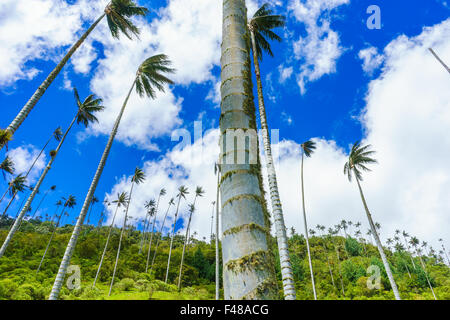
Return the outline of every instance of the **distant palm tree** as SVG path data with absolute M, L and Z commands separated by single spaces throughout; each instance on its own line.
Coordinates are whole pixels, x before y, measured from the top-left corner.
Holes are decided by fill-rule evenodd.
M 10 196 L 12 197 L 7 207 L 5 209 L 2 215 L 3 216 L 5 216 L 6 212 L 14 198 L 13 197 L 14 196 L 19 192 L 23 192 L 27 188 L 26 183 L 26 177 L 21 174 L 17 176 L 8 183 L 8 188 L 0 200 L 0 203 L 8 192 L 9 192 Z
M 151 201 L 146 201 L 144 205 L 144 206 L 146 209 L 146 213 L 141 240 L 140 248 L 139 253 L 143 252 L 142 251 L 142 248 L 146 240 L 147 235 L 147 231 L 150 223 L 150 212 L 153 207 L 154 209 L 154 207 L 156 203 L 154 199 L 149 200 Z
M 403 231 L 402 234 L 405 244 L 405 249 L 410 258 L 411 261 L 414 268 L 415 270 L 416 268 L 416 266 L 412 255 L 409 251 L 410 246 L 409 245 L 407 239 L 409 238 L 409 234 L 405 231 Z
M 33 214 L 31 217 L 31 219 L 33 219 L 38 210 L 42 203 L 43 202 L 50 191 L 54 191 L 56 189 L 56 185 L 51 186 L 49 189 L 46 190 L 46 191 L 41 199 L 41 200 L 38 205 Z
M 170 244 L 169 255 L 168 259 L 166 275 L 165 279 L 165 283 L 167 283 L 168 279 L 171 255 L 172 251 L 173 241 L 175 234 L 175 229 L 178 215 L 179 207 L 181 199 L 182 198 L 186 199 L 186 194 L 189 194 L 188 189 L 184 186 L 180 186 L 178 189 L 178 195 L 177 193 L 178 200 L 177 207 L 174 219 Z
M 450 69 L 439 57 L 434 51 L 432 48 L 429 48 L 429 50 L 438 61 L 439 62 L 440 62 L 445 69 L 450 73 Z
M 254 15 L 248 22 L 248 28 L 250 32 L 257 87 L 259 108 L 260 120 L 268 176 L 270 195 L 272 206 L 272 213 L 274 217 L 274 222 L 281 265 L 283 266 L 281 270 L 285 299 L 290 300 L 295 300 L 296 295 L 294 286 L 292 266 L 290 260 L 286 230 L 277 182 L 275 166 L 273 161 L 269 131 L 263 94 L 259 62 L 263 56 L 263 51 L 273 57 L 273 53 L 268 40 L 275 40 L 280 42 L 283 40 L 272 30 L 276 28 L 285 26 L 285 17 L 281 15 L 274 15 L 272 10 L 268 8 L 268 4 L 264 4 Z
M 305 141 L 301 146 L 302 152 L 301 173 L 301 177 L 302 199 L 303 215 L 305 235 L 308 257 L 310 272 L 313 291 L 314 299 L 317 300 L 317 295 L 315 285 L 313 269 L 309 243 L 308 228 L 306 214 L 305 204 L 304 189 L 303 166 L 304 160 L 304 156 L 310 158 L 316 148 L 315 142 L 311 141 Z
M 11 175 L 13 175 L 15 170 L 14 167 L 14 162 L 7 156 L 0 164 L 0 169 L 3 175 L 3 177 L 6 181 L 6 173 L 8 173 Z
M 99 202 L 99 199 L 95 196 L 94 195 L 91 201 L 91 204 L 88 215 L 87 224 L 91 223 L 90 222 L 90 216 L 93 208 L 95 204 Z
M 37 270 L 36 273 L 39 273 L 41 267 L 44 260 L 49 247 L 51 243 L 55 233 L 60 224 L 61 218 L 63 215 L 65 208 L 73 208 L 76 204 L 76 200 L 74 196 L 70 195 L 67 199 L 63 198 L 65 201 L 63 208 L 60 214 L 59 214 L 57 222 L 53 229 L 53 231 L 50 238 Z
M 146 268 L 147 270 L 148 266 L 150 255 L 152 244 L 153 237 L 155 229 L 157 213 L 159 208 L 160 198 L 166 194 L 166 191 L 163 187 L 160 191 L 157 202 L 156 206 L 154 209 L 153 216 L 152 230 L 151 232 L 149 244 L 147 256 Z
M 385 254 L 373 220 L 368 208 L 360 183 L 362 180 L 362 175 L 361 170 L 370 171 L 370 169 L 366 165 L 376 163 L 377 161 L 371 157 L 375 152 L 370 149 L 371 145 L 361 146 L 359 142 L 356 142 L 353 146 L 350 153 L 348 162 L 345 163 L 344 168 L 344 174 L 346 174 L 350 182 L 353 174 L 357 183 L 363 204 L 369 223 L 372 233 L 374 237 L 387 274 L 395 297 L 397 300 L 401 300 L 398 289 L 396 284 L 388 261 Z
M 197 187 L 195 196 L 193 204 L 195 208 L 195 205 L 196 199 L 198 196 L 203 197 L 204 192 L 202 188 L 203 187 Z M 190 227 L 189 229 L 190 224 L 190 220 L 189 220 L 188 227 L 186 231 L 187 233 L 187 240 L 186 247 L 187 245 L 187 250 L 189 250 L 190 238 Z M 191 219 L 192 214 L 190 212 L 190 217 L 189 219 Z
M 93 196 L 99 181 L 108 157 L 113 142 L 118 130 L 119 125 L 131 94 L 135 86 L 137 92 L 141 97 L 145 94 L 151 98 L 156 98 L 155 86 L 158 91 L 164 92 L 164 84 L 173 84 L 173 81 L 164 76 L 165 73 L 173 73 L 174 69 L 170 68 L 170 62 L 165 54 L 159 54 L 151 57 L 145 60 L 139 67 L 137 71 L 136 76 L 119 113 L 117 117 L 93 180 L 87 194 L 82 208 L 68 244 L 50 295 L 49 300 L 55 300 L 58 298 L 69 263 L 71 258 L 83 223 L 91 200 Z
M 427 282 L 435 300 L 437 300 L 434 290 L 428 276 L 427 272 L 426 267 L 422 259 L 418 246 L 420 243 L 420 241 L 415 237 L 411 237 L 410 242 L 410 243 L 415 250 L 417 255 L 418 256 L 426 278 Z
M 328 251 L 324 237 L 323 232 L 324 234 L 325 226 L 319 225 L 317 225 L 316 228 L 320 234 L 320 236 L 322 239 L 322 246 L 324 250 L 325 253 L 329 252 Z M 332 282 L 332 284 L 336 291 L 336 289 L 337 289 L 335 284 L 332 270 L 330 264 L 330 260 L 328 254 L 327 256 L 327 264 Z
M 136 168 L 134 174 L 131 180 L 130 196 L 129 197 L 126 207 L 125 215 L 118 246 L 116 259 L 113 273 L 111 282 L 108 296 L 112 295 L 111 294 L 112 289 L 119 259 L 124 231 L 125 231 L 127 221 L 129 206 L 131 202 L 133 190 L 135 184 L 138 185 L 144 182 L 145 180 L 145 174 L 141 168 L 137 167 Z
M 444 245 L 443 240 L 444 239 L 440 238 L 438 240 L 440 243 L 443 251 L 447 259 L 447 262 L 450 266 L 450 260 L 448 254 L 447 256 L 447 251 Z
M 146 8 L 137 6 L 133 0 L 111 0 L 105 9 L 103 14 L 96 20 L 71 48 L 68 52 L 38 88 L 16 117 L 5 130 L 0 131 L 0 151 L 6 143 L 12 139 L 12 136 L 29 114 L 36 104 L 71 57 L 81 45 L 88 36 L 105 16 L 107 17 L 108 26 L 112 36 L 118 39 L 121 31 L 126 36 L 131 39 L 131 34 L 138 36 L 140 30 L 128 19 L 134 16 L 145 16 L 148 11 Z
M 19 226 L 24 216 L 29 209 L 33 200 L 45 178 L 51 168 L 56 157 L 68 134 L 75 122 L 81 123 L 86 127 L 93 122 L 98 122 L 98 120 L 94 114 L 94 113 L 102 111 L 104 107 L 100 105 L 102 99 L 97 99 L 92 95 L 88 96 L 82 103 L 80 100 L 76 88 L 74 88 L 74 93 L 77 105 L 77 110 L 76 114 L 68 128 L 65 132 L 55 151 L 50 151 L 51 158 L 41 175 L 36 185 L 27 200 L 24 207 L 16 220 L 0 250 L 0 257 L 3 256 L 5 250 Z
M 121 192 L 123 193 L 118 194 L 116 200 L 112 201 L 113 204 L 116 204 L 116 209 L 114 213 L 113 217 L 109 230 L 107 238 L 101 258 L 95 278 L 93 283 L 93 287 L 95 287 L 96 282 L 98 278 L 99 273 L 101 269 L 102 265 L 108 246 L 109 243 L 112 230 L 113 229 L 116 216 L 118 210 L 120 206 L 125 206 L 129 200 L 128 195 L 126 192 Z

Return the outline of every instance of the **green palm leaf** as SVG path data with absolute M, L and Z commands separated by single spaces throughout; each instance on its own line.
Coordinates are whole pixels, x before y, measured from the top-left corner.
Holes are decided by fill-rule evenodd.
M 132 35 L 138 37 L 140 32 L 138 28 L 134 25 L 130 18 L 134 16 L 144 16 L 148 13 L 148 9 L 144 7 L 137 6 L 135 2 L 131 0 L 112 0 L 109 5 L 105 9 L 105 13 L 107 17 L 107 21 L 111 34 L 115 38 L 119 38 L 120 32 L 130 39 L 132 39 Z

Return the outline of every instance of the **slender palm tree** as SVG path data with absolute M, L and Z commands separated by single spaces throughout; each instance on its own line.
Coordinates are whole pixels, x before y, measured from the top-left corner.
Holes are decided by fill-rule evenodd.
M 220 287 L 219 264 L 219 210 L 219 194 L 220 174 L 221 170 L 220 169 L 220 165 L 217 163 L 215 163 L 214 169 L 216 176 L 217 174 L 216 195 L 216 199 L 215 203 L 216 207 L 216 224 L 215 247 L 215 288 L 216 288 L 215 292 L 215 296 L 216 300 L 220 299 Z
M 346 174 L 351 183 L 352 173 L 355 177 L 363 204 L 369 223 L 372 233 L 374 237 L 382 260 L 392 288 L 394 295 L 397 300 L 401 300 L 399 292 L 390 267 L 382 246 L 376 227 L 373 221 L 366 202 L 360 183 L 362 180 L 362 171 L 371 171 L 367 166 L 369 164 L 377 163 L 377 161 L 371 157 L 375 152 L 375 151 L 370 150 L 371 145 L 361 146 L 360 142 L 356 142 L 353 146 L 350 153 L 348 162 L 345 163 L 344 168 L 344 174 Z
M 129 206 L 131 202 L 134 185 L 138 185 L 144 182 L 145 180 L 145 174 L 141 168 L 137 167 L 136 168 L 134 174 L 131 180 L 131 185 L 128 202 L 127 202 L 124 220 L 121 232 L 117 253 L 114 269 L 111 282 L 108 296 L 112 295 L 111 294 L 118 263 L 120 254 L 122 241 L 124 233 L 126 226 L 129 208 Z
M 94 195 L 91 201 L 91 203 L 87 219 L 87 224 L 91 223 L 90 222 L 90 216 L 93 208 L 95 204 L 99 202 L 99 199 Z
M 271 247 L 270 229 L 271 225 L 265 200 L 258 148 L 258 143 L 245 144 L 240 133 L 250 134 L 251 142 L 258 142 L 256 131 L 257 126 L 252 84 L 250 51 L 251 47 L 249 31 L 247 25 L 247 8 L 244 0 L 223 0 L 223 34 L 221 50 L 221 112 L 220 123 L 221 133 L 220 154 L 221 176 L 220 187 L 221 197 L 223 277 L 224 299 L 275 299 L 279 297 Z M 249 259 L 267 262 L 256 265 L 244 263 Z M 237 138 L 241 143 L 231 143 Z M 250 161 L 242 161 L 244 157 Z M 235 161 L 238 154 L 239 161 Z
M 0 250 L 0 257 L 3 256 L 5 250 L 19 226 L 24 216 L 29 209 L 33 200 L 45 178 L 52 166 L 67 136 L 67 135 L 76 121 L 78 124 L 81 123 L 87 128 L 91 122 L 99 122 L 94 113 L 102 111 L 104 107 L 100 105 L 102 100 L 100 99 L 96 99 L 94 95 L 90 95 L 81 103 L 77 90 L 74 87 L 74 93 L 77 105 L 77 112 L 71 123 L 63 136 L 56 149 L 50 152 L 51 158 L 41 175 L 36 185 L 27 200 L 24 207 L 15 222 L 3 244 Z
M 432 48 L 429 48 L 429 50 L 442 66 L 450 73 L 450 69 L 439 57 Z
M 322 246 L 326 255 L 327 251 L 328 252 L 326 244 L 323 233 L 325 229 L 325 226 L 319 225 L 317 225 L 316 228 L 320 234 L 320 236 L 318 237 L 322 238 Z M 337 288 L 335 284 L 332 270 L 330 264 L 330 260 L 328 254 L 327 257 L 327 264 L 331 278 L 332 282 L 332 284 L 336 291 Z
M 301 144 L 302 151 L 301 174 L 302 198 L 303 215 L 305 234 L 306 244 L 308 254 L 308 258 L 312 285 L 314 297 L 315 300 L 317 300 L 317 295 L 315 285 L 313 269 L 310 249 L 309 240 L 307 221 L 306 215 L 304 191 L 304 180 L 303 176 L 304 156 L 309 158 L 312 154 L 316 148 L 315 142 L 311 141 L 307 141 Z
M 155 206 L 155 201 L 156 200 L 152 199 L 149 201 L 145 201 L 147 202 L 143 205 L 146 209 L 146 213 L 145 220 L 143 228 L 143 232 L 142 234 L 140 248 L 139 253 L 143 252 L 142 251 L 142 248 L 146 240 L 147 231 L 150 221 L 150 219 L 149 218 L 151 209 Z
M 153 256 L 151 265 L 151 269 L 152 271 L 153 267 L 155 260 L 157 252 L 160 242 L 162 238 L 162 234 L 165 223 L 170 207 L 175 204 L 174 199 L 175 198 L 171 198 L 168 204 L 169 205 L 165 213 L 162 224 L 161 225 L 159 233 L 159 237 L 158 239 L 155 247 L 155 251 Z M 148 269 L 148 263 L 147 263 L 145 272 L 147 273 Z
M 268 8 L 268 4 L 264 4 L 254 15 L 248 22 L 248 28 L 250 32 L 257 87 L 259 107 L 260 121 L 264 146 L 264 151 L 268 175 L 269 186 L 277 240 L 281 266 L 281 271 L 285 296 L 287 300 L 295 300 L 295 291 L 293 279 L 293 273 L 291 264 L 289 254 L 285 223 L 278 189 L 276 173 L 272 155 L 271 145 L 263 94 L 259 62 L 263 57 L 263 51 L 272 56 L 274 55 L 267 39 L 281 42 L 281 38 L 271 30 L 275 28 L 285 26 L 285 17 L 281 15 L 274 15 L 271 9 Z
M 440 243 L 443 251 L 447 259 L 447 262 L 450 266 L 450 260 L 448 254 L 447 256 L 447 251 L 444 245 L 443 239 L 441 238 L 438 239 L 438 240 Z
M 334 240 L 334 235 L 335 237 L 338 233 L 339 232 L 332 228 L 328 228 L 328 232 L 329 238 L 331 241 L 335 249 L 338 267 L 338 271 L 341 285 L 341 288 L 343 296 L 345 296 L 345 291 L 344 286 L 342 273 L 341 268 L 339 251 L 338 247 L 335 241 Z
M 216 201 L 214 201 L 210 204 L 212 204 L 212 208 L 211 221 L 210 238 L 210 242 L 212 246 L 213 237 L 213 233 L 214 217 L 214 213 Z
M 402 234 L 405 244 L 405 249 L 407 253 L 410 258 L 411 261 L 414 268 L 415 270 L 416 268 L 416 266 L 412 255 L 409 251 L 410 246 L 409 245 L 407 239 L 409 238 L 409 234 L 405 231 L 403 231 Z
M 14 197 L 18 192 L 22 192 L 26 190 L 27 189 L 26 182 L 26 177 L 21 174 L 17 176 L 8 183 L 8 188 L 0 200 L 0 203 L 8 192 L 9 192 L 10 196 L 12 197 L 8 205 L 4 211 L 2 215 L 3 216 L 5 216 L 6 212 L 10 205 L 13 199 L 13 195 Z
M 49 192 L 52 191 L 56 190 L 56 185 L 51 186 L 49 189 L 46 190 L 46 191 L 41 199 L 41 200 L 38 205 L 33 214 L 31 217 L 31 219 L 33 219 L 38 210 L 42 203 L 45 199 Z
M 172 250 L 173 245 L 173 241 L 175 234 L 175 229 L 178 215 L 180 202 L 182 198 L 186 199 L 186 194 L 189 194 L 188 189 L 184 186 L 180 186 L 178 189 L 179 194 L 178 192 L 177 196 L 178 198 L 177 207 L 174 219 L 173 228 L 172 227 L 170 246 L 166 274 L 165 279 L 165 283 L 167 283 L 168 279 L 170 263 Z
M 170 68 L 171 63 L 166 55 L 160 54 L 146 59 L 139 67 L 137 71 L 136 76 L 115 122 L 93 180 L 87 194 L 82 208 L 67 247 L 52 289 L 49 300 L 57 300 L 71 258 L 83 223 L 91 200 L 94 194 L 102 173 L 115 137 L 126 106 L 130 96 L 135 86 L 138 94 L 142 97 L 146 95 L 152 99 L 156 98 L 155 88 L 160 91 L 164 92 L 164 84 L 173 84 L 173 81 L 164 76 L 165 73 L 173 73 L 174 69 Z
M 107 239 L 104 248 L 99 264 L 93 284 L 93 287 L 95 287 L 96 282 L 98 278 L 102 265 L 108 246 L 110 239 L 112 230 L 114 226 L 114 224 L 118 209 L 122 206 L 125 206 L 129 200 L 128 195 L 126 192 L 121 192 L 123 193 L 118 194 L 116 200 L 112 201 L 113 204 L 116 204 L 116 208 L 114 212 L 113 218 L 111 224 L 109 228 Z
M 73 195 L 69 195 L 68 199 L 64 198 L 65 202 L 63 208 L 60 214 L 59 214 L 57 222 L 53 229 L 53 231 L 49 240 L 46 248 L 39 265 L 37 270 L 36 273 L 39 273 L 40 269 L 45 258 L 47 252 L 54 236 L 56 231 L 59 226 L 62 217 L 65 209 L 68 208 L 73 208 L 76 204 L 76 199 Z
M 121 32 L 131 40 L 132 35 L 139 36 L 139 30 L 132 22 L 130 18 L 134 16 L 145 16 L 149 12 L 147 8 L 137 6 L 133 0 L 111 0 L 105 8 L 103 13 L 87 30 L 74 45 L 70 48 L 68 52 L 42 83 L 35 92 L 8 127 L 0 133 L 0 150 L 6 143 L 12 139 L 12 136 L 29 114 L 36 104 L 71 57 L 82 44 L 84 41 L 105 16 L 106 16 L 109 29 L 113 37 L 118 39 Z
M 155 229 L 157 213 L 158 211 L 160 200 L 160 198 L 166 194 L 166 191 L 163 187 L 160 191 L 157 202 L 155 209 L 154 207 L 152 229 L 150 237 L 149 245 L 148 249 L 146 265 L 146 269 L 148 269 L 148 267 L 150 256 L 150 252 L 151 250 L 153 237 Z
M 425 275 L 427 282 L 435 300 L 437 300 L 433 287 L 429 279 L 427 272 L 426 267 L 422 259 L 418 246 L 420 243 L 419 239 L 416 237 L 411 237 L 410 242 L 411 245 L 414 249 L 418 257 Z
M 15 170 L 14 167 L 14 163 L 8 155 L 0 164 L 0 170 L 2 173 L 4 179 L 6 180 L 6 173 L 13 175 Z

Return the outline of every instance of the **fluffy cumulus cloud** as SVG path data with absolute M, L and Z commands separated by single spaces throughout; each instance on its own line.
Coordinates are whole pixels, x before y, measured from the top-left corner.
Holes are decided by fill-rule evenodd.
M 344 50 L 340 44 L 339 36 L 337 32 L 331 29 L 328 15 L 330 11 L 344 5 L 349 4 L 350 0 L 308 0 L 304 1 L 296 0 L 292 0 L 289 6 L 289 10 L 291 10 L 298 21 L 304 24 L 307 33 L 306 37 L 302 37 L 293 43 L 293 47 L 296 59 L 300 61 L 301 65 L 297 74 L 297 81 L 303 95 L 306 90 L 307 83 L 318 79 L 324 75 L 332 73 L 336 71 L 336 61 L 342 54 Z
M 374 71 L 382 65 L 384 59 L 383 55 L 378 53 L 378 49 L 375 47 L 371 47 L 363 49 L 358 53 L 359 60 L 360 59 L 361 59 L 363 64 L 362 65 L 363 70 L 368 74 L 372 74 L 373 72 Z
M 15 174 L 23 174 L 25 175 L 28 171 L 31 165 L 39 154 L 40 150 L 32 145 L 24 145 L 17 148 L 10 150 L 7 154 L 11 159 L 13 161 L 15 170 Z M 33 168 L 30 172 L 27 180 L 29 184 L 35 183 L 39 177 L 41 170 L 45 167 L 46 161 L 46 156 L 44 152 L 36 162 Z

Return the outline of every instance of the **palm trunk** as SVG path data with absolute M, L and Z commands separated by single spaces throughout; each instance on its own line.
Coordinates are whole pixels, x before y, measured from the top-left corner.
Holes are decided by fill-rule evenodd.
M 211 223 L 210 238 L 210 243 L 212 244 L 213 227 L 214 223 L 214 204 L 212 207 Z
M 396 284 L 391 270 L 385 254 L 380 240 L 374 224 L 372 218 L 365 200 L 363 192 L 358 178 L 355 178 L 357 182 L 360 194 L 369 223 L 372 231 L 372 235 L 374 236 L 377 246 L 387 274 L 396 300 L 401 300 L 398 289 Z
M 415 270 L 416 268 L 416 266 L 414 262 L 412 254 L 409 251 L 409 246 L 408 244 L 405 236 L 403 236 L 405 244 L 405 249 L 410 258 L 411 261 L 414 268 Z
M 322 246 L 324 249 L 324 251 L 327 256 L 327 264 L 330 274 L 333 286 L 335 289 L 336 290 L 337 288 L 335 284 L 333 275 L 331 267 L 329 261 L 329 257 L 327 253 L 327 250 L 325 240 L 323 235 L 321 233 L 321 237 L 323 241 Z
M 439 57 L 434 51 L 432 48 L 429 48 L 429 50 L 433 55 L 441 64 L 450 74 L 450 69 Z
M 132 182 L 129 199 L 127 203 L 126 211 L 123 226 L 121 232 L 117 254 L 113 273 L 111 282 L 108 296 L 110 296 L 114 282 L 116 272 L 120 254 L 122 241 L 126 225 L 128 214 L 129 206 L 131 202 L 132 192 L 133 192 L 134 182 Z
M 416 249 L 416 253 L 419 257 L 419 259 L 421 263 L 423 270 L 424 271 L 427 282 L 430 288 L 432 293 L 435 300 L 438 300 L 436 296 L 433 288 L 429 279 L 427 272 L 426 267 L 421 256 Z
M 155 248 L 155 250 L 154 255 L 152 259 L 151 269 L 152 271 L 153 267 L 155 260 L 157 252 L 157 250 L 159 246 L 159 244 L 162 238 L 162 234 L 165 223 L 166 218 L 168 213 L 171 206 L 171 203 L 169 203 L 169 207 L 167 209 L 164 217 L 163 220 L 160 230 L 160 238 L 158 238 Z M 145 272 L 147 273 L 148 269 L 148 259 L 147 261 L 146 270 Z
M 176 213 L 174 219 L 174 223 L 173 225 L 171 239 L 169 252 L 168 261 L 165 279 L 165 283 L 167 283 L 168 279 L 170 263 L 172 250 L 174 235 L 175 237 L 175 227 L 176 225 L 179 208 L 179 206 L 181 199 L 181 193 L 178 198 L 177 208 Z
M 32 220 L 35 216 L 39 208 L 43 202 L 50 191 L 52 189 L 48 189 L 44 194 L 42 198 L 34 212 L 32 216 L 31 217 Z
M 30 99 L 11 123 L 6 130 L 13 135 L 31 111 L 53 81 L 71 57 L 81 45 L 87 37 L 93 30 L 102 19 L 104 18 L 105 14 L 103 13 L 90 27 L 81 37 L 71 48 L 65 56 L 53 70 L 39 87 Z M 3 148 L 4 144 L 0 144 L 0 150 Z
M 307 224 L 306 213 L 305 205 L 304 192 L 304 187 L 303 170 L 304 154 L 302 153 L 301 174 L 302 197 L 303 216 L 305 232 L 305 236 L 307 248 L 309 265 L 311 278 L 312 287 L 313 289 L 314 299 L 317 300 L 317 295 L 315 285 L 313 269 L 311 256 L 309 242 L 308 228 Z
M 129 98 L 135 85 L 135 81 L 134 81 L 126 98 L 117 118 L 104 151 L 91 185 L 85 199 L 83 206 L 79 215 L 70 240 L 66 248 L 64 256 L 62 260 L 50 295 L 49 300 L 57 300 L 72 256 L 76 245 L 77 240 L 87 212 L 93 197 L 108 157 L 112 144 L 117 133 L 120 122 Z
M 139 255 L 140 254 L 142 253 L 142 249 L 145 241 L 145 235 L 146 233 L 149 215 L 147 212 L 145 218 L 144 222 L 142 234 L 141 239 L 139 251 Z
M 150 238 L 148 251 L 147 256 L 146 268 L 146 272 L 147 272 L 149 261 L 151 249 L 152 244 L 152 240 L 154 233 L 155 226 L 157 214 L 159 206 L 161 195 L 161 193 L 158 197 L 158 199 L 154 214 L 154 217 L 152 225 L 152 230 Z
M 37 270 L 36 273 L 36 274 L 39 273 L 40 269 L 45 258 L 47 252 L 51 243 L 55 233 L 59 225 L 61 217 L 62 217 L 64 210 L 65 207 L 63 207 L 63 209 L 60 214 L 58 218 L 57 224 L 55 226 L 52 233 L 46 248 L 44 253 Z
M 101 258 L 96 275 L 93 283 L 93 287 L 95 287 L 96 282 L 98 278 L 106 252 L 108 247 L 109 242 L 112 230 L 113 229 L 116 216 L 119 206 L 119 204 L 118 203 L 113 217 L 113 218 L 112 222 L 110 226 L 107 238 L 103 252 Z
M 220 300 L 220 290 L 219 292 L 220 286 L 219 265 L 220 262 L 219 257 L 219 192 L 220 174 L 220 170 L 217 170 L 217 181 L 216 202 L 216 226 L 215 247 L 215 264 L 216 262 L 215 269 L 215 288 L 216 286 L 215 296 L 216 300 Z
M 255 139 L 257 144 L 255 108 L 253 101 L 249 35 L 247 27 L 247 10 L 244 0 L 223 0 L 223 33 L 221 67 L 221 92 L 220 143 L 221 149 L 220 160 L 222 180 L 220 184 L 222 224 L 223 235 L 222 240 L 223 276 L 224 298 L 228 300 L 235 299 L 278 299 L 277 283 L 272 261 L 272 254 L 270 246 L 270 220 L 264 197 L 264 192 L 259 159 L 257 150 L 249 146 L 238 146 L 231 142 L 242 132 L 249 132 L 255 135 L 249 139 Z M 253 159 L 257 159 L 256 164 L 235 161 L 235 155 L 249 154 Z M 264 261 L 264 263 L 252 264 L 253 261 Z
M 1 203 L 8 192 L 10 187 L 9 185 L 7 189 L 5 192 L 2 196 L 0 200 L 0 204 Z
M 51 158 L 47 165 L 30 195 L 27 200 L 22 210 L 19 215 L 15 220 L 15 222 L 13 226 L 9 232 L 0 250 L 0 258 L 2 257 L 13 236 L 18 229 L 23 218 L 28 211 L 30 207 L 33 200 L 51 167 L 58 154 L 61 147 L 65 140 L 67 135 L 71 129 L 77 117 L 78 113 L 77 114 L 72 121 L 61 140 L 55 151 L 55 155 Z
M 331 240 L 335 249 L 336 253 L 337 260 L 338 264 L 338 269 L 341 285 L 341 287 L 342 291 L 344 297 L 345 295 L 345 291 L 344 287 L 343 278 L 341 270 L 340 259 L 339 252 L 336 244 L 331 235 Z
M 261 80 L 259 63 L 257 55 L 255 36 L 251 26 L 250 28 L 251 40 L 252 44 L 253 58 L 257 83 L 257 87 L 260 119 L 266 164 L 268 176 L 269 185 L 273 216 L 274 216 L 276 234 L 280 259 L 281 271 L 284 291 L 286 300 L 296 300 L 296 294 L 294 285 L 292 268 L 290 260 L 288 244 L 284 219 L 279 193 L 277 184 L 277 180 L 275 168 L 273 161 L 270 138 L 267 121 Z

